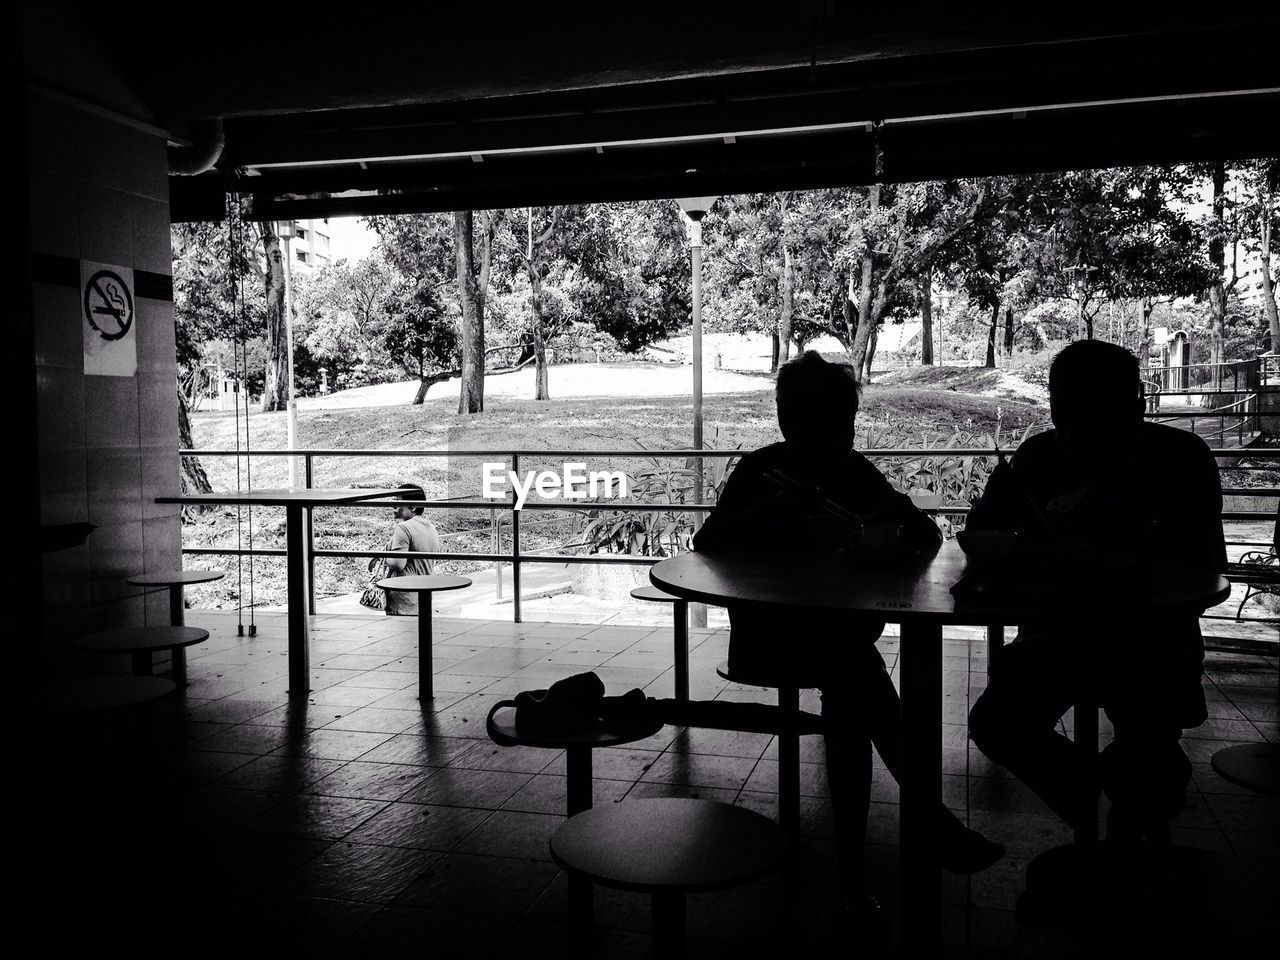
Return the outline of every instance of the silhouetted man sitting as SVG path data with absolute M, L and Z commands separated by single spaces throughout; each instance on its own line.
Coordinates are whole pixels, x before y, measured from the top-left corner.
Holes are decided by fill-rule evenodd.
M 1104 788 L 1112 804 L 1108 817 L 1109 839 L 1167 839 L 1169 822 L 1182 808 L 1192 767 L 1179 745 L 1182 729 L 1198 726 L 1207 716 L 1201 684 L 1203 649 L 1197 616 L 1184 614 L 1143 620 L 1141 625 L 1035 623 L 1022 625 L 1017 636 L 989 666 L 989 685 L 970 711 L 970 735 L 979 748 L 1030 786 L 1071 826 L 1084 825 L 1097 818 L 1097 789 Z M 1050 397 L 1054 430 L 1027 439 L 1008 463 L 998 466 L 968 520 L 969 529 L 1020 529 L 1028 539 L 1085 551 L 1083 563 L 1104 567 L 1131 557 L 1130 572 L 1098 573 L 1141 586 L 1139 572 L 1158 559 L 1223 571 L 1226 563 L 1218 472 L 1206 444 L 1192 433 L 1144 421 L 1138 361 L 1126 349 L 1097 341 L 1080 341 L 1061 350 L 1050 368 Z M 1084 782 L 1091 764 L 1055 726 L 1076 701 L 1101 703 L 1112 723 L 1115 737 L 1101 754 L 1101 784 Z
M 777 417 L 784 440 L 745 455 L 731 473 L 715 507 L 693 542 L 698 551 L 778 551 L 782 565 L 788 550 L 832 550 L 832 563 L 848 562 L 834 555 L 834 546 L 845 541 L 857 521 L 899 526 L 906 549 L 934 550 L 942 539 L 936 524 L 885 479 L 867 459 L 852 450 L 860 387 L 850 366 L 830 363 L 811 351 L 781 368 L 776 383 Z M 852 902 L 861 902 L 861 866 L 871 781 L 871 742 L 894 777 L 899 774 L 900 700 L 875 644 L 885 622 L 834 611 L 730 607 L 730 671 L 799 678 L 798 686 L 821 687 L 828 774 L 842 883 Z M 988 867 L 1003 855 L 1002 848 L 968 829 L 945 808 L 941 810 L 939 862 L 948 869 L 967 874 Z

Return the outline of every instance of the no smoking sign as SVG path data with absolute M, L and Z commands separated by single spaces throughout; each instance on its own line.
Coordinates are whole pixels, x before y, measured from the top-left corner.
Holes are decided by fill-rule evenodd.
M 133 377 L 137 370 L 134 277 L 132 269 L 113 265 L 81 261 L 82 296 L 82 328 L 84 351 L 84 372 L 88 375 Z

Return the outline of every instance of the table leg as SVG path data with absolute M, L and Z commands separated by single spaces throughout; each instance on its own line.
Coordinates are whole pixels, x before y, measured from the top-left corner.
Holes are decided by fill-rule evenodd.
M 306 604 L 307 600 L 306 575 L 307 559 L 305 555 L 303 507 L 290 505 L 286 507 L 287 595 L 289 691 L 291 697 L 305 697 L 310 691 L 309 629 Z
M 688 603 L 684 600 L 673 603 L 674 627 L 674 658 L 675 700 L 680 703 L 689 703 L 689 682 Z
M 1073 741 L 1084 756 L 1084 776 L 1082 784 L 1082 807 L 1092 805 L 1096 815 L 1086 824 L 1081 824 L 1074 832 L 1074 839 L 1077 844 L 1092 844 L 1098 842 L 1098 829 L 1096 813 L 1097 803 L 1096 789 L 1098 765 L 1098 708 L 1094 703 L 1084 702 L 1073 705 Z
M 592 767 L 591 748 L 586 746 L 571 746 L 566 749 L 566 770 L 567 812 L 569 816 L 591 809 L 593 804 Z
M 153 668 L 152 655 L 151 651 L 134 652 L 131 656 L 132 662 L 132 674 L 136 676 L 151 676 L 153 672 Z
M 423 591 L 418 593 L 419 659 L 419 698 L 421 703 L 427 703 L 433 699 L 432 626 L 432 591 Z
M 778 777 L 779 821 L 784 832 L 793 839 L 799 836 L 800 811 L 799 806 L 800 743 L 797 728 L 799 709 L 799 688 L 785 686 L 778 689 L 779 708 L 786 728 L 778 734 L 778 754 L 779 758 Z
M 652 955 L 656 957 L 669 958 L 681 958 L 685 956 L 686 910 L 685 893 L 678 891 L 659 891 L 652 895 Z
M 900 840 L 901 876 L 901 955 L 911 957 L 935 957 L 941 954 L 941 874 L 936 862 L 938 810 L 942 802 L 942 625 L 935 622 L 908 621 L 902 624 L 900 647 L 902 717 L 903 721 Z
M 170 589 L 170 622 L 172 626 L 185 626 L 185 615 L 184 588 L 182 584 L 171 584 Z
M 185 613 L 184 586 L 180 584 L 172 584 L 170 588 L 170 621 L 173 626 L 185 626 Z M 172 679 L 179 688 L 187 686 L 186 675 L 186 663 L 185 648 L 176 647 L 171 650 L 171 671 Z M 138 675 L 151 675 L 149 669 L 146 674 Z

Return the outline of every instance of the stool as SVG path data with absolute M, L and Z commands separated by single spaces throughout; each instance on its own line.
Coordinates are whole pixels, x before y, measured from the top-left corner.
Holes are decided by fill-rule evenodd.
M 225 577 L 225 572 L 216 570 L 191 569 L 183 570 L 154 571 L 129 577 L 126 582 L 131 585 L 149 587 L 168 587 L 170 594 L 170 625 L 176 627 L 185 625 L 184 587 L 189 584 L 197 584 L 217 581 Z M 179 646 L 173 649 L 172 660 L 175 680 L 182 676 L 181 686 L 186 683 L 185 647 Z
M 143 627 L 121 628 L 89 635 L 75 640 L 73 645 L 76 650 L 93 654 L 130 654 L 132 658 L 132 672 L 134 676 L 147 677 L 152 675 L 152 657 L 156 651 L 170 651 L 172 655 L 172 678 L 177 687 L 186 687 L 185 657 L 178 657 L 177 652 L 208 639 L 209 631 L 199 628 L 180 626 Z
M 631 590 L 631 597 L 638 600 L 650 602 L 671 603 L 673 607 L 674 629 L 674 670 L 675 688 L 674 697 L 678 702 L 685 703 L 689 702 L 688 621 L 688 601 L 665 592 L 651 585 L 645 585 Z
M 547 735 L 521 733 L 515 722 L 516 711 L 514 700 L 504 700 L 494 705 L 487 716 L 486 729 L 492 741 L 501 746 L 519 745 L 564 750 L 566 757 L 566 774 L 567 814 L 571 817 L 591 808 L 593 804 L 592 749 L 602 747 L 618 746 L 651 737 L 663 728 L 663 723 L 656 719 L 637 722 L 602 722 L 593 730 L 577 734 Z M 571 913 L 582 923 L 589 924 L 593 909 L 593 893 L 590 881 L 572 874 L 569 879 L 569 897 Z
M 72 677 L 30 688 L 0 698 L 0 714 L 56 716 L 87 716 L 125 710 L 133 712 L 134 734 L 137 748 L 141 751 L 149 739 L 149 705 L 171 694 L 176 690 L 176 684 L 169 680 L 155 677 L 115 676 L 111 677 Z
M 800 714 L 799 689 L 815 687 L 815 683 L 769 675 L 759 675 L 741 670 L 730 670 L 728 661 L 722 661 L 716 668 L 717 675 L 726 680 L 743 685 L 778 689 L 778 708 L 782 716 L 784 729 L 777 733 L 779 761 L 778 787 L 779 807 L 779 823 L 789 837 L 794 838 L 799 835 L 799 740 Z
M 756 878 L 778 867 L 789 848 L 778 827 L 766 817 L 741 807 L 710 800 L 664 798 L 624 801 L 576 814 L 556 830 L 549 842 L 553 859 L 571 875 L 612 888 L 652 895 L 653 956 L 664 957 L 684 956 L 686 894 L 727 888 Z M 588 931 L 578 926 L 574 933 L 584 936 Z
M 472 580 L 464 577 L 437 575 L 415 575 L 382 579 L 375 585 L 389 592 L 412 592 L 418 594 L 419 660 L 419 700 L 425 701 L 433 698 L 432 645 L 432 616 L 431 599 L 433 592 L 466 588 L 472 586 Z
M 661 730 L 664 723 L 656 718 L 633 722 L 601 722 L 591 731 L 575 734 L 546 735 L 522 733 L 516 726 L 515 700 L 503 700 L 493 705 L 487 717 L 486 728 L 491 741 L 501 746 L 526 746 L 551 749 L 564 749 L 566 756 L 567 788 L 567 815 L 572 816 L 592 807 L 592 749 L 617 746 L 648 738 Z
M 1280 743 L 1258 742 L 1254 743 L 1242 743 L 1221 749 L 1214 753 L 1211 759 L 1213 769 L 1226 780 L 1244 788 L 1273 796 L 1280 795 Z

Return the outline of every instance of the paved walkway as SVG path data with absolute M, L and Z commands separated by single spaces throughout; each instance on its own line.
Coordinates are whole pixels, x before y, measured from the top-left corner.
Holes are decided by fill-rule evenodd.
M 166 760 L 109 823 L 84 817 L 84 776 L 62 751 L 50 751 L 50 780 L 28 776 L 20 834 L 37 846 L 52 881 L 73 857 L 79 885 L 108 882 L 123 856 L 158 884 L 146 901 L 149 933 L 170 919 L 199 949 L 218 956 L 276 953 L 314 958 L 438 956 L 564 957 L 568 885 L 549 854 L 548 838 L 564 819 L 564 758 L 558 751 L 495 747 L 484 735 L 484 718 L 495 701 L 582 670 L 594 670 L 614 693 L 638 686 L 654 697 L 672 695 L 671 639 L 668 628 L 441 619 L 435 626 L 435 699 L 417 699 L 417 632 L 413 620 L 375 616 L 313 617 L 312 690 L 306 700 L 287 706 L 284 617 L 262 614 L 257 638 L 238 636 L 228 614 L 192 608 L 187 620 L 211 630 L 211 640 L 191 651 L 189 687 L 171 724 Z M 944 799 L 969 824 L 1006 844 L 1008 857 L 976 877 L 944 877 L 944 957 L 1097 957 L 1089 929 L 1047 930 L 1020 923 L 1013 910 L 1029 858 L 1071 837 L 1031 792 L 967 743 L 966 711 L 986 684 L 986 649 L 979 631 L 947 631 L 944 654 Z M 802 752 L 801 845 L 793 868 L 733 890 L 689 897 L 690 957 L 847 955 L 849 931 L 835 921 L 833 825 L 821 737 L 804 737 Z M 1236 789 L 1212 772 L 1208 759 L 1229 743 L 1279 740 L 1275 658 L 1212 655 L 1207 666 L 1210 720 L 1183 740 L 1194 767 L 1187 807 L 1174 824 L 1174 840 L 1226 854 L 1241 869 L 1280 858 L 1280 802 Z M 651 739 L 593 755 L 596 804 L 665 796 L 711 797 L 776 816 L 777 742 L 765 735 L 666 728 Z M 866 881 L 894 918 L 897 910 L 898 794 L 893 779 L 876 759 L 868 831 Z M 598 889 L 593 956 L 634 960 L 648 954 L 649 903 L 641 896 Z M 726 652 L 725 631 L 694 630 L 691 637 L 691 680 L 695 697 L 761 701 L 773 693 L 723 683 L 713 669 Z M 1239 938 L 1254 918 L 1273 936 L 1266 910 L 1243 910 L 1238 917 L 1216 919 L 1204 956 L 1221 956 L 1222 938 Z M 1205 926 L 1203 890 L 1188 892 L 1186 921 Z M 896 676 L 898 640 L 888 635 L 877 645 Z M 102 779 L 93 779 L 95 812 L 113 796 Z M 109 835 L 124 837 L 122 848 L 101 850 Z M 73 846 L 69 831 L 82 822 L 86 828 Z M 1259 896 L 1275 903 L 1271 886 L 1259 886 Z M 33 828 L 46 815 L 57 829 Z

